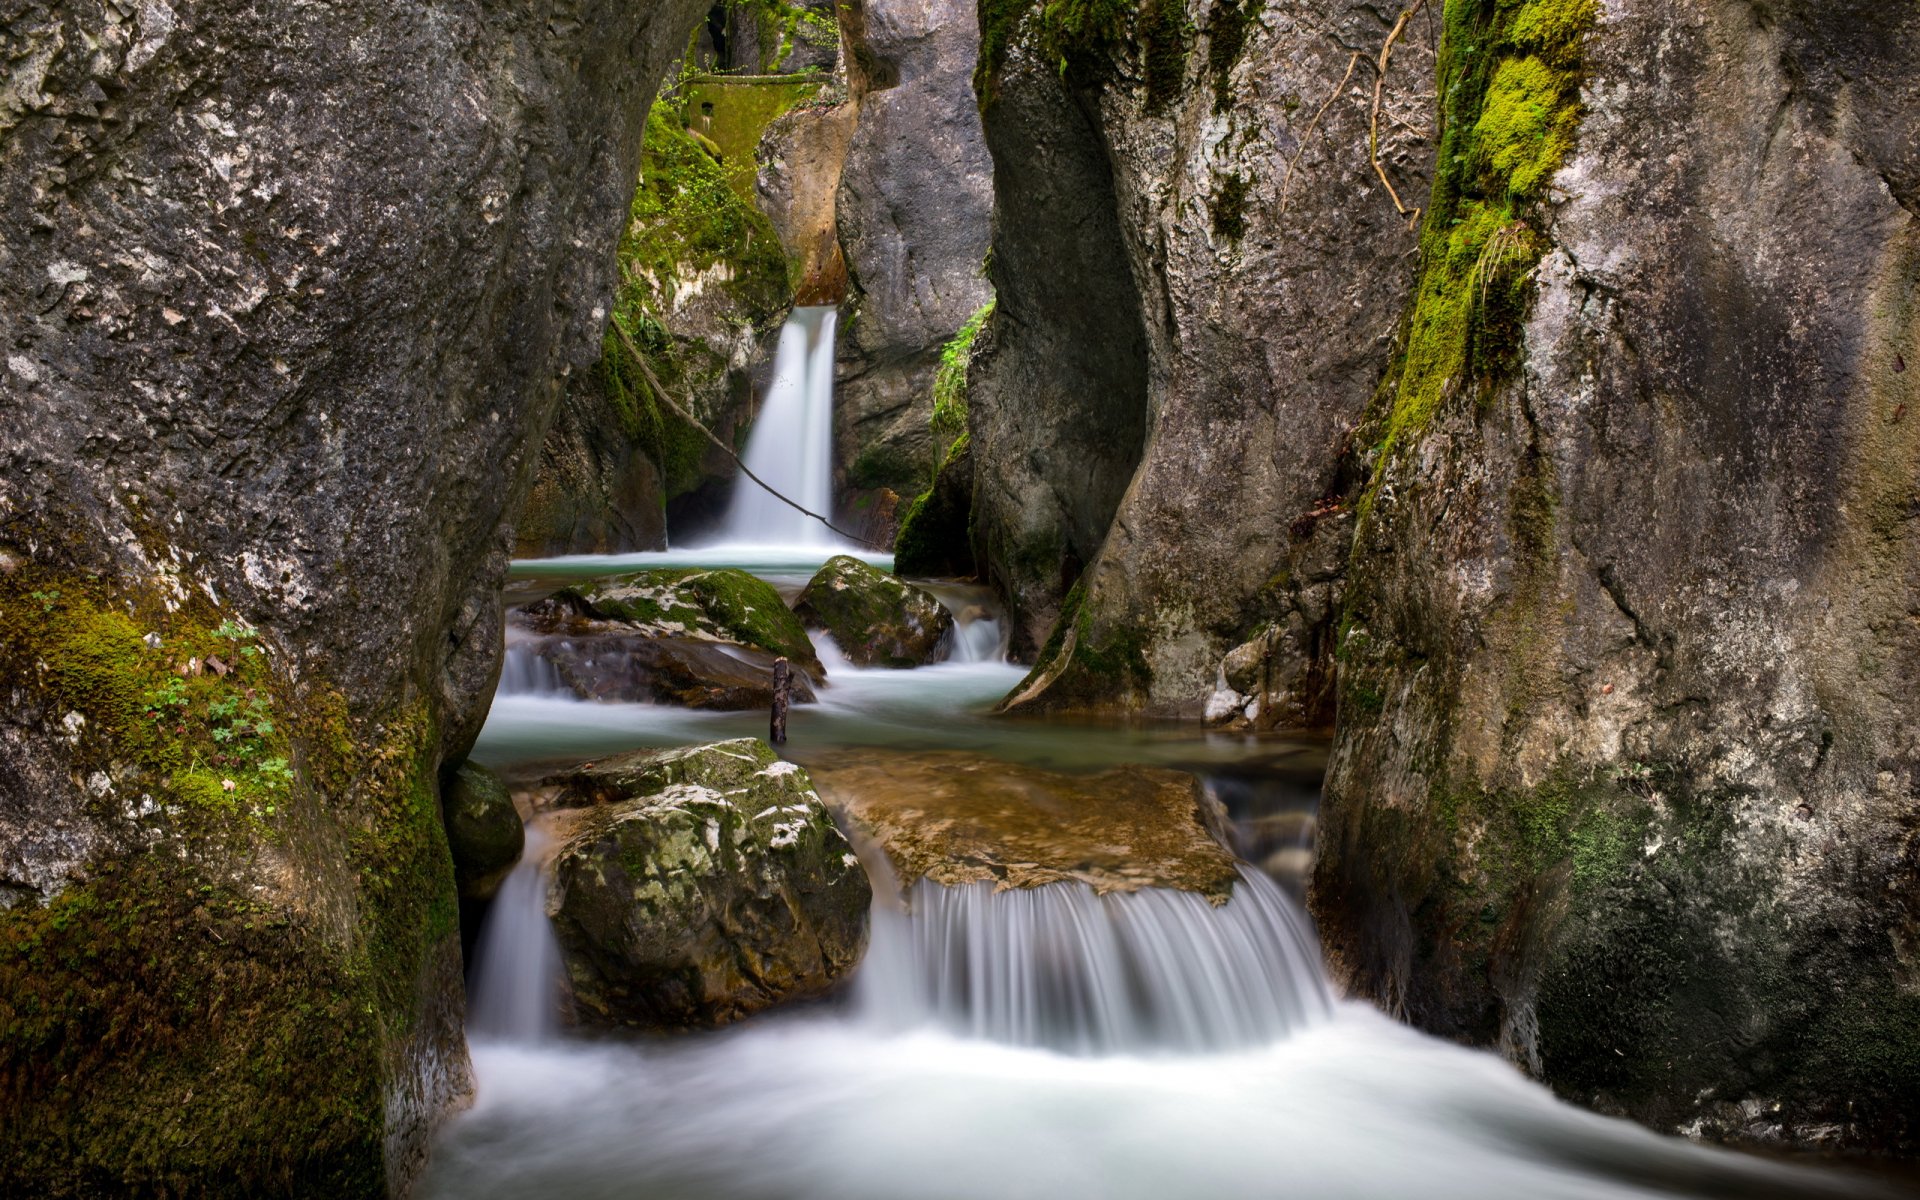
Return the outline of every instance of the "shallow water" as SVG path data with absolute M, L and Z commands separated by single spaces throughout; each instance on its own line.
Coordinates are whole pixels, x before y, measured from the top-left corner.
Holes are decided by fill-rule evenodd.
M 852 986 L 834 1000 L 710 1033 L 655 1040 L 475 1040 L 476 1105 L 444 1131 L 422 1192 L 426 1197 L 721 1200 L 1053 1198 L 1863 1196 L 1878 1186 L 1846 1172 L 1805 1170 L 1664 1137 L 1563 1104 L 1498 1057 L 1429 1038 L 1355 1002 L 1328 999 L 1310 929 L 1285 895 L 1258 880 L 1218 911 L 1186 893 L 1096 898 L 1080 884 L 1015 895 L 917 884 L 905 912 L 877 900 L 872 946 Z M 993 718 L 988 710 L 1024 673 L 1002 662 L 952 662 L 912 671 L 855 670 L 823 643 L 830 678 L 818 704 L 792 710 L 790 758 L 851 746 L 966 750 L 1057 770 L 1096 771 L 1131 761 L 1196 770 L 1236 817 L 1237 848 L 1297 894 L 1304 880 L 1323 739 L 1210 735 L 1190 725 L 1107 725 Z M 765 734 L 765 715 L 701 713 L 650 705 L 585 703 L 552 695 L 502 694 L 474 755 L 512 773 L 616 750 Z M 525 688 L 545 686 L 540 672 L 520 672 Z

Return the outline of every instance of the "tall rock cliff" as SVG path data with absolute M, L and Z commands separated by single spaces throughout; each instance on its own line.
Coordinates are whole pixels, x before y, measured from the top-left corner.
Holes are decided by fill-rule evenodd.
M 1336 504 L 1344 444 L 1380 380 L 1389 343 L 1415 276 L 1413 208 L 1428 191 L 1435 15 L 1400 22 L 1396 5 L 1167 2 L 1111 14 L 1098 6 L 983 11 L 985 45 L 979 82 L 997 193 L 992 275 L 1001 300 L 977 348 L 970 386 L 976 549 L 1016 615 L 1016 647 L 1040 655 L 1036 670 L 1008 701 L 1011 708 L 1124 708 L 1198 716 L 1229 648 L 1264 638 L 1289 672 L 1268 716 L 1313 721 L 1328 707 L 1328 630 L 1349 525 Z
M 406 1188 L 436 1117 L 466 1089 L 453 878 L 437 806 L 437 770 L 471 743 L 498 668 L 503 529 L 565 375 L 596 360 L 648 99 L 697 16 L 698 5 L 587 3 L 557 11 L 460 0 L 308 6 L 67 0 L 7 14 L 0 138 L 0 688 L 0 1190 L 12 1194 L 121 1193 L 374 1195 Z
M 1735 1136 L 1914 1149 L 1920 1108 L 1920 521 L 1920 8 L 1856 2 L 1455 0 L 1440 55 L 1443 139 L 1407 346 L 1362 437 L 1371 449 L 1341 637 L 1338 727 L 1313 902 L 1330 953 L 1354 986 L 1431 1030 L 1500 1047 L 1569 1097 L 1659 1125 Z
M 910 497 L 925 489 L 937 464 L 930 427 L 934 380 L 942 348 L 993 295 L 983 271 L 992 208 L 991 166 L 970 85 L 979 46 L 973 0 L 860 0 L 840 6 L 850 85 L 857 112 L 835 198 L 837 230 L 849 277 L 836 400 L 836 460 L 844 469 L 843 509 L 884 490 Z M 845 515 L 880 540 L 891 539 L 890 522 L 856 510 Z

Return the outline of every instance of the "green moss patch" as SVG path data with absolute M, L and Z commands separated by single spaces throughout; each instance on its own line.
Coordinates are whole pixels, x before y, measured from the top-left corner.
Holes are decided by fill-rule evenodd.
M 1386 390 L 1385 451 L 1425 427 L 1447 397 L 1464 392 L 1486 393 L 1516 368 L 1521 327 L 1531 295 L 1533 270 L 1547 246 L 1532 216 L 1549 180 L 1571 153 L 1578 125 L 1582 38 L 1598 12 L 1597 0 L 1469 0 L 1448 4 L 1438 66 L 1441 101 L 1441 136 L 1433 191 L 1422 232 L 1422 268 L 1395 384 Z
M 9 1113 L 0 1189 L 7 1194 L 382 1194 L 386 1188 L 387 1083 L 408 1071 L 404 1050 L 432 993 L 422 982 L 458 970 L 453 878 L 437 809 L 435 731 L 417 714 L 376 726 L 350 716 L 343 700 L 317 679 L 295 685 L 272 645 L 188 586 L 124 584 L 50 568 L 21 554 L 0 575 L 0 671 L 25 699 L 18 710 L 64 740 L 75 776 L 89 781 L 76 816 L 106 838 L 56 895 L 0 910 L 0 1108 Z

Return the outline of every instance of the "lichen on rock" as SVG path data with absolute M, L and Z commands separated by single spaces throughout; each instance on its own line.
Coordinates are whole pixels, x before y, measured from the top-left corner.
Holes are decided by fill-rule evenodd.
M 584 765 L 552 779 L 564 837 L 553 861 L 549 906 L 562 951 L 577 1023 L 662 1029 L 726 1023 L 779 1002 L 823 993 L 855 964 L 864 945 L 870 890 L 864 871 L 801 767 L 779 760 L 763 741 L 741 740 L 660 752 L 640 752 Z

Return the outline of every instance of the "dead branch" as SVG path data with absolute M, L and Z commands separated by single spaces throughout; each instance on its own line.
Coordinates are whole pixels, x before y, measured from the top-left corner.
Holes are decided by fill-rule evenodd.
M 1425 5 L 1426 0 L 1416 1 L 1401 13 L 1382 46 L 1376 66 L 1376 78 L 1370 114 L 1369 156 L 1376 173 L 1387 190 L 1401 216 L 1410 216 L 1410 224 L 1417 224 L 1421 213 L 1419 208 L 1407 208 L 1389 178 L 1379 156 L 1379 118 L 1382 106 L 1384 86 L 1392 49 L 1410 21 Z
M 1283 182 L 1282 197 L 1279 207 L 1279 213 L 1284 215 L 1288 204 L 1292 176 L 1313 132 L 1330 107 L 1343 92 L 1362 56 L 1360 52 L 1354 52 L 1349 59 L 1345 73 L 1302 132 L 1293 155 L 1289 160 Z

